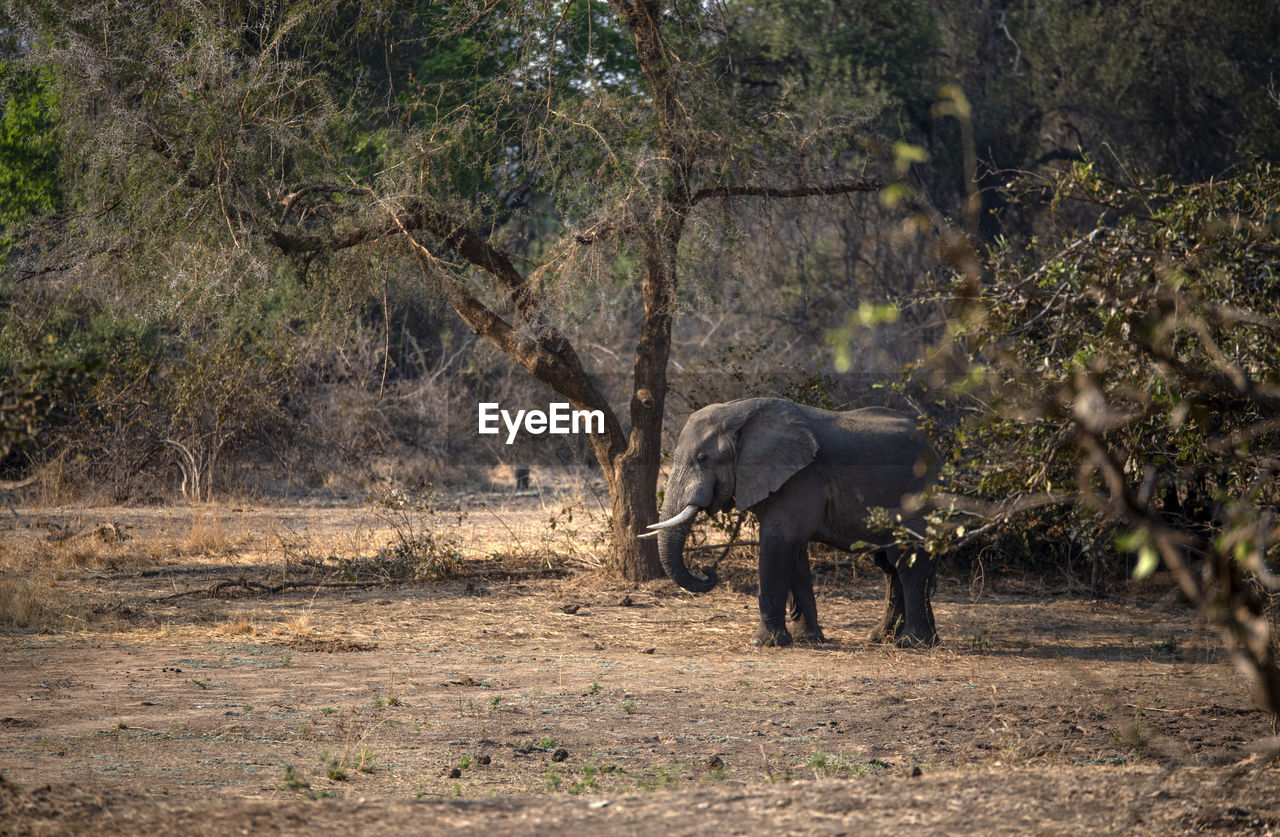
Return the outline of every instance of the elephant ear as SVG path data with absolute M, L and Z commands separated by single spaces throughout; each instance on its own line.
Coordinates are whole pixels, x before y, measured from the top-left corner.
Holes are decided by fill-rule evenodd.
M 796 473 L 813 461 L 818 450 L 818 442 L 809 428 L 786 402 L 755 410 L 743 424 L 739 436 L 739 449 L 735 497 L 735 506 L 741 510 L 749 509 L 777 490 Z

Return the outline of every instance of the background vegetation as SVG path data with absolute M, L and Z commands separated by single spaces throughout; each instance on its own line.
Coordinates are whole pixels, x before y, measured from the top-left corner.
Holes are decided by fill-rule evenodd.
M 660 152 L 673 130 L 689 160 L 679 174 L 696 188 L 674 249 L 668 433 L 704 402 L 769 393 L 827 406 L 888 403 L 926 418 L 948 456 L 948 491 L 1002 505 L 986 524 L 939 529 L 958 568 L 1017 566 L 1097 589 L 1160 552 L 1166 528 L 1196 557 L 1220 551 L 1264 574 L 1273 531 L 1280 236 L 1276 165 L 1280 154 L 1280 12 L 1268 2 L 941 2 L 882 0 L 655 5 L 681 121 L 666 126 L 655 79 L 626 3 L 262 2 L 240 4 L 9 2 L 0 25 L 0 478 L 39 474 L 44 498 L 97 495 L 115 502 L 209 497 L 228 492 L 356 494 L 378 484 L 479 483 L 500 462 L 595 465 L 587 444 L 539 438 L 512 449 L 474 433 L 474 403 L 544 404 L 554 393 L 471 332 L 444 301 L 461 289 L 480 294 L 528 340 L 563 334 L 617 413 L 633 398 L 633 353 L 649 313 L 637 278 L 673 181 Z M 524 291 L 490 290 L 449 230 L 464 226 L 510 261 L 539 301 L 536 317 L 521 309 Z M 373 233 L 369 218 L 425 218 L 433 212 L 456 220 L 432 233 L 438 274 L 392 225 Z M 831 194 L 825 183 L 892 184 Z

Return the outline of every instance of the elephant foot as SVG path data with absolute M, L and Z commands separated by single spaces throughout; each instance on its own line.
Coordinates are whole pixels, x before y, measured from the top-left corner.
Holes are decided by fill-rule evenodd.
M 759 647 L 785 647 L 792 644 L 793 640 L 792 636 L 789 631 L 785 628 L 776 631 L 772 631 L 762 624 L 758 629 L 754 637 L 753 644 Z
M 827 639 L 820 627 L 815 625 L 812 629 L 802 622 L 794 622 L 789 624 L 788 628 L 793 641 L 797 643 L 812 644 L 819 644 L 826 643 Z
M 894 642 L 897 647 L 902 648 L 924 648 L 933 647 L 939 644 L 940 638 L 936 632 L 928 633 L 923 632 L 917 633 L 908 630 L 903 632 L 895 638 Z
M 880 624 L 870 632 L 868 638 L 871 643 L 876 643 L 897 642 L 902 635 L 902 624 L 900 620 L 896 622 L 888 622 Z

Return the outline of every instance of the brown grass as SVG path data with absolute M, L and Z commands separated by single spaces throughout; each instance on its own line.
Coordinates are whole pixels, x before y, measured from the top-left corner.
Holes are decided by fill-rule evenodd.
M 227 510 L 212 504 L 192 509 L 187 536 L 180 546 L 180 552 L 189 555 L 210 555 L 225 554 L 234 550 L 243 537 L 236 538 L 229 534 L 224 519 Z
M 142 568 L 195 558 L 246 560 L 369 556 L 396 540 L 397 534 L 386 511 L 371 505 L 330 509 L 295 507 L 294 513 L 278 517 L 251 501 L 231 499 L 189 506 L 111 506 L 66 508 L 28 503 L 21 505 L 22 522 L 12 517 L 0 524 L 0 569 L 43 567 L 102 570 Z M 607 553 L 607 496 L 600 480 L 574 472 L 538 474 L 541 496 L 517 496 L 501 490 L 433 499 L 431 511 L 412 524 L 423 531 L 447 532 L 467 559 L 507 555 L 535 559 L 551 553 L 585 567 L 598 567 Z
M 227 620 L 214 629 L 213 633 L 225 636 L 253 636 L 259 634 L 258 613 L 240 610 L 232 613 Z
M 41 509 L 24 512 L 23 521 L 0 533 L 0 570 L 23 570 L 51 568 L 67 571 L 110 571 L 153 567 L 170 561 L 205 558 L 222 559 L 245 548 L 254 541 L 229 507 L 213 504 L 189 508 L 134 510 L 109 507 L 43 514 Z M 264 548 L 261 537 L 255 547 Z
M 48 540 L 30 536 L 23 538 L 9 538 L 3 545 L 6 556 L 0 563 L 4 568 L 13 569 L 47 568 L 66 571 L 85 570 L 109 570 L 130 567 L 142 567 L 154 564 L 157 556 L 154 552 L 128 545 L 118 538 L 106 535 L 102 530 L 94 529 L 59 540 Z
M 42 631 L 50 629 L 59 619 L 54 606 L 55 600 L 51 577 L 39 573 L 22 577 L 0 577 L 0 626 L 7 631 Z
M 311 620 L 311 611 L 304 611 L 284 621 L 280 627 L 283 632 L 296 637 L 306 637 L 313 636 L 316 632 Z
M 5 579 L 0 599 L 0 630 L 15 632 L 41 631 L 147 632 L 156 630 L 166 615 L 117 600 L 88 602 L 85 587 L 119 574 L 121 582 L 141 570 L 171 567 L 178 573 L 168 592 L 209 583 L 199 574 L 202 567 L 234 574 L 270 566 L 305 575 L 336 564 L 335 560 L 375 556 L 403 535 L 372 507 L 269 509 L 245 501 L 173 507 L 21 507 L 22 521 L 10 515 L 0 526 L 0 579 Z M 516 497 L 499 492 L 445 499 L 414 525 L 421 531 L 446 535 L 461 557 L 457 569 L 467 573 L 480 564 L 527 568 L 573 565 L 599 569 L 607 552 L 606 523 L 599 499 L 579 480 L 576 495 L 563 487 L 555 493 Z M 264 637 L 281 642 L 367 642 L 374 637 L 353 637 L 316 624 L 309 613 L 279 614 L 268 610 L 231 612 L 208 619 L 201 607 L 188 610 L 195 624 L 186 626 L 208 637 Z

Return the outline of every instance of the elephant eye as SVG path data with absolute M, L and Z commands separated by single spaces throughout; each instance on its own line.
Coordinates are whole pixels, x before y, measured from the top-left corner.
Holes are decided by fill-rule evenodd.
M 707 460 L 707 454 L 704 452 L 697 453 L 695 458 L 697 462 L 702 463 Z

